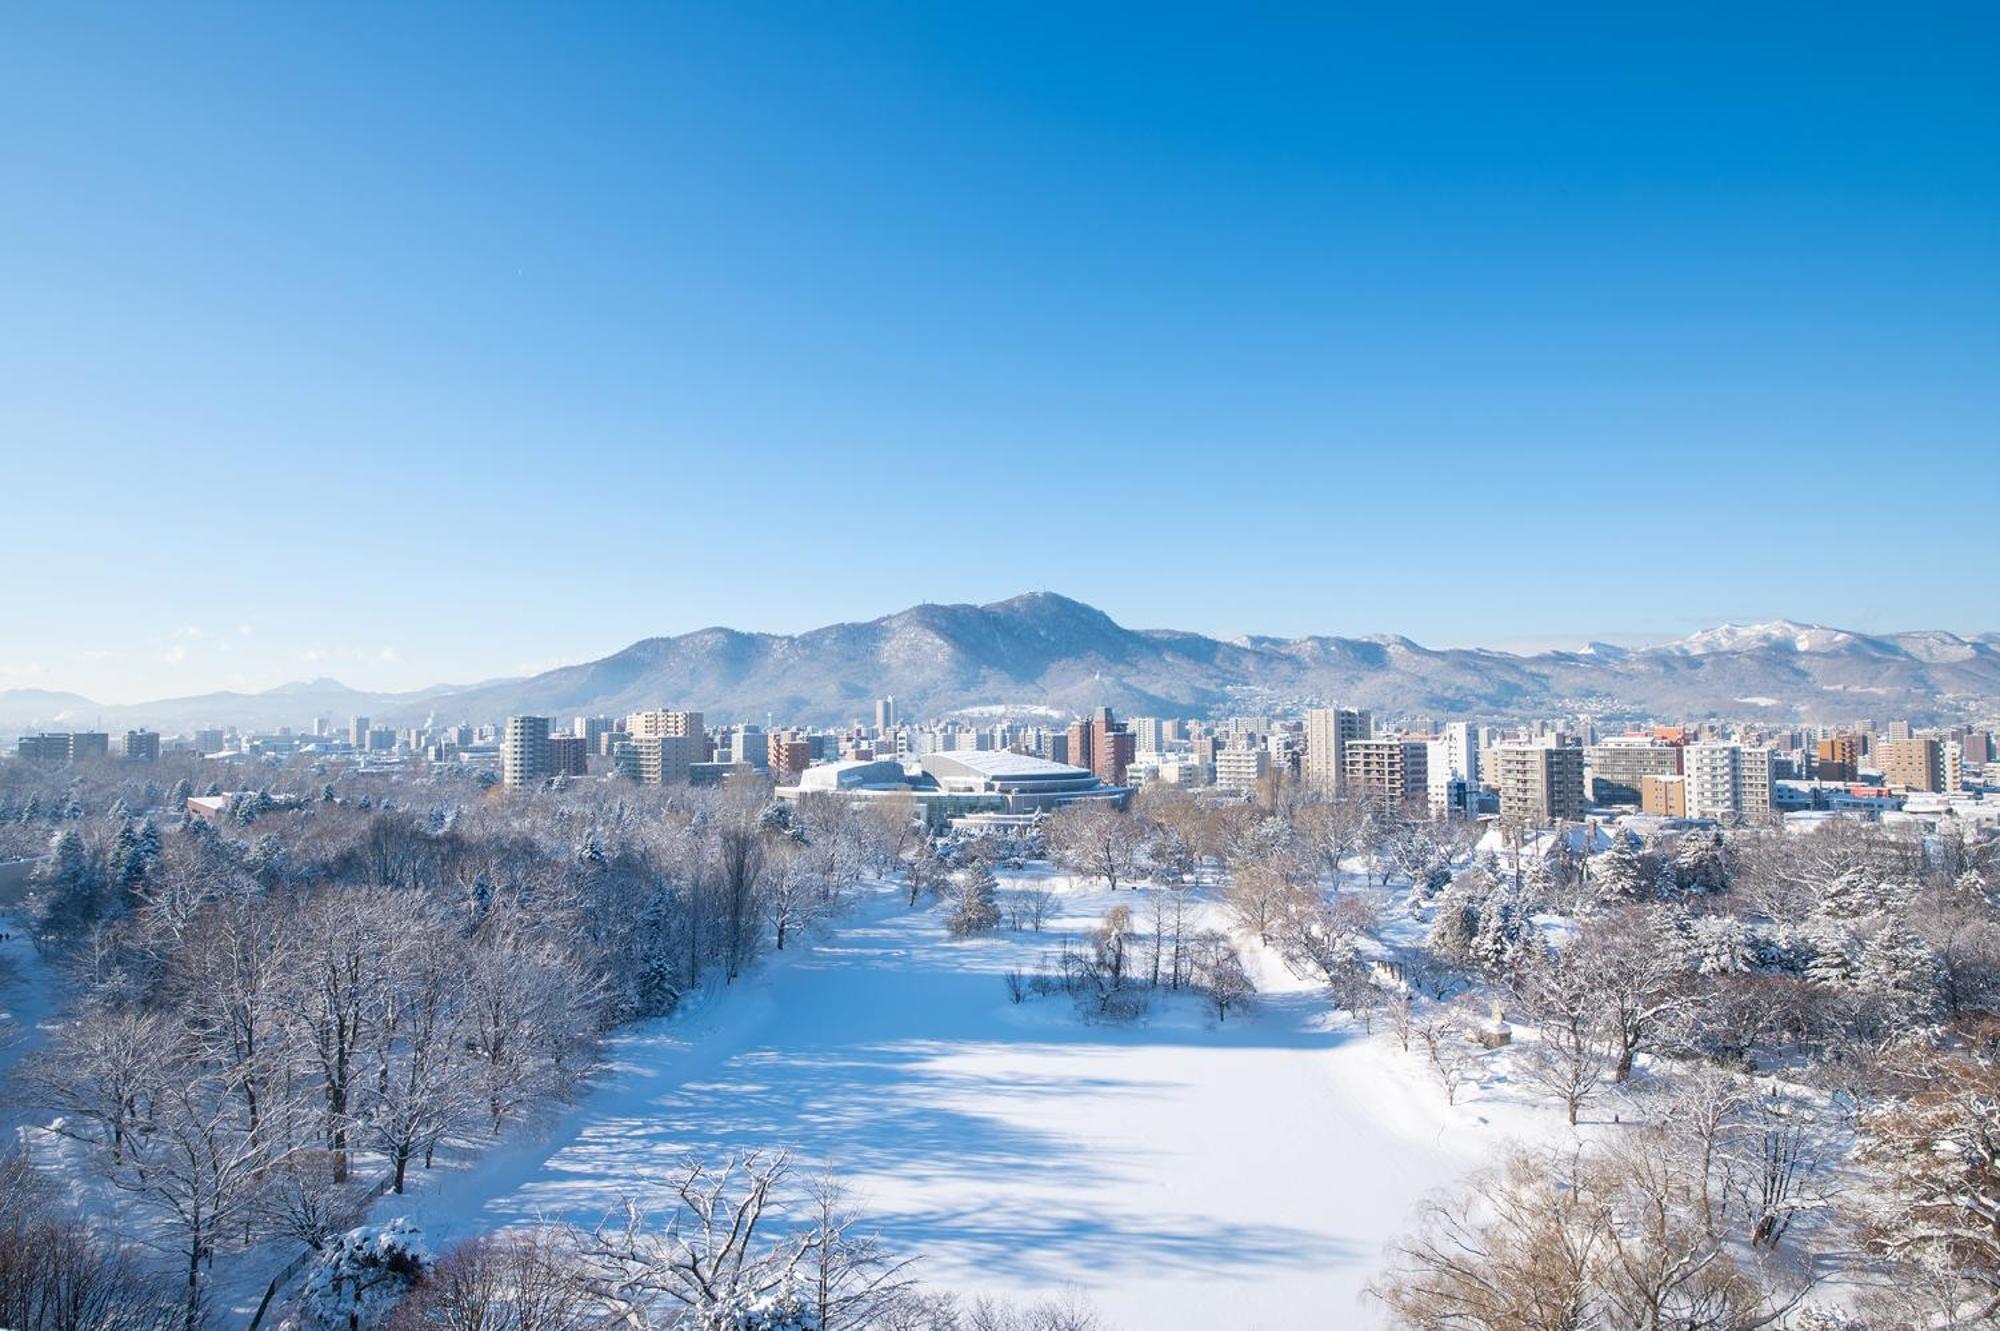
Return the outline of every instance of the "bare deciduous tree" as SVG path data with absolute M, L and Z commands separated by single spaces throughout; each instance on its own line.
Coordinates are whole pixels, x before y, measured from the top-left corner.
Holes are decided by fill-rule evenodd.
M 1137 874 L 1145 844 L 1144 829 L 1138 821 L 1108 801 L 1091 800 L 1068 805 L 1049 818 L 1045 835 L 1052 856 L 1069 872 L 1085 877 L 1103 879 L 1112 891 Z

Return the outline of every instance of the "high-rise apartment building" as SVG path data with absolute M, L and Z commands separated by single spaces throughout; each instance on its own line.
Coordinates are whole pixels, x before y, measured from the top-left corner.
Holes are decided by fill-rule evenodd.
M 47 766 L 60 766 L 68 762 L 69 748 L 69 736 L 65 733 L 47 733 L 21 736 L 17 741 L 17 757 L 25 761 Z
M 629 714 L 626 721 L 626 733 L 634 738 L 665 736 L 705 738 L 705 719 L 701 712 L 656 709 Z
M 537 784 L 551 775 L 550 760 L 550 719 L 545 716 L 515 716 L 506 722 L 502 745 L 503 783 L 509 786 L 521 786 Z
M 1342 741 L 1343 767 L 1342 788 L 1349 795 L 1366 795 L 1400 808 L 1429 807 L 1428 740 L 1389 737 L 1385 738 L 1352 738 Z
M 768 769 L 773 782 L 779 785 L 792 785 L 812 765 L 812 746 L 810 737 L 796 732 L 771 732 L 768 737 L 767 750 Z
M 1126 726 L 1116 720 L 1111 707 L 1098 707 L 1088 719 L 1080 719 L 1069 726 L 1067 747 L 1067 763 L 1091 771 L 1108 785 L 1124 785 L 1127 770 L 1135 754 L 1135 738 Z
M 1599 805 L 1640 804 L 1642 779 L 1649 775 L 1674 775 L 1681 771 L 1683 747 L 1646 740 L 1630 742 L 1608 742 L 1584 748 L 1587 786 L 1591 802 Z
M 1472 722 L 1458 721 L 1446 723 L 1439 733 L 1450 776 L 1463 778 L 1468 785 L 1476 789 L 1480 781 L 1478 727 Z
M 876 699 L 875 705 L 875 727 L 878 733 L 886 733 L 896 726 L 896 706 L 893 696 Z
M 643 784 L 659 786 L 689 783 L 693 763 L 697 761 L 697 741 L 689 735 L 656 735 L 628 738 L 618 750 L 615 764 L 622 773 Z
M 600 754 L 604 751 L 603 737 L 615 729 L 614 719 L 607 716 L 576 716 L 573 721 L 572 734 L 584 740 L 586 752 L 593 755 Z
M 69 760 L 73 763 L 108 756 L 110 749 L 110 738 L 108 732 L 72 732 L 69 737 Z
M 1472 813 L 1476 808 L 1476 797 L 1480 787 L 1479 772 L 1480 745 L 1478 727 L 1470 722 L 1451 722 L 1445 724 L 1427 746 L 1428 800 L 1433 816 L 1457 816 Z
M 1766 818 L 1773 812 L 1776 771 L 1776 756 L 1774 750 L 1765 745 L 1746 745 L 1741 748 L 1739 756 L 1739 806 L 1743 817 Z
M 1926 792 L 1941 792 L 1947 789 L 1943 745 L 1937 738 L 1927 736 L 1914 738 L 1892 738 L 1881 741 L 1878 746 L 1878 759 L 1886 786 Z
M 1367 711 L 1342 708 L 1317 708 L 1308 710 L 1306 717 L 1306 745 L 1303 764 L 1303 780 L 1323 791 L 1336 791 L 1342 786 L 1345 774 L 1344 748 L 1347 741 L 1372 737 L 1372 718 Z
M 1268 751 L 1262 748 L 1240 747 L 1217 748 L 1214 757 L 1215 783 L 1216 789 L 1246 793 L 1253 792 L 1271 769 Z
M 762 727 L 750 724 L 743 724 L 730 728 L 726 735 L 725 753 L 719 755 L 717 760 L 764 770 L 768 768 L 770 738 Z
M 587 776 L 587 756 L 590 750 L 588 742 L 584 736 L 575 734 L 551 734 L 548 740 L 549 764 L 550 776 Z
M 125 732 L 122 744 L 122 753 L 128 762 L 157 763 L 160 753 L 160 735 L 156 732 L 141 730 Z
M 1685 816 L 1692 818 L 1762 817 L 1771 813 L 1773 752 L 1768 748 L 1720 743 L 1702 743 L 1685 746 L 1683 756 Z
M 1490 751 L 1493 766 L 1488 779 L 1499 791 L 1501 817 L 1527 826 L 1546 826 L 1558 821 L 1582 819 L 1584 807 L 1584 751 L 1581 747 L 1515 743 L 1496 744 Z
M 349 746 L 356 750 L 363 750 L 367 748 L 371 719 L 366 716 L 356 716 L 351 719 L 348 734 Z
M 1851 734 L 1837 734 L 1819 740 L 1816 746 L 1816 771 L 1818 780 L 1833 782 L 1853 782 L 1858 779 L 1861 759 L 1861 743 L 1859 737 Z

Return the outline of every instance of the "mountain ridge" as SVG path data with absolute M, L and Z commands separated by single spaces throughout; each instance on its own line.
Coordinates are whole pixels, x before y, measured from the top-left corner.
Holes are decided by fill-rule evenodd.
M 1635 648 L 1592 642 L 1580 649 L 1519 654 L 1484 648 L 1429 648 L 1398 634 L 1213 637 L 1183 630 L 1127 628 L 1096 607 L 1047 591 L 984 604 L 925 602 L 873 620 L 840 622 L 789 636 L 717 626 L 639 640 L 607 656 L 527 676 L 393 693 L 367 693 L 321 677 L 255 693 L 219 692 L 138 704 L 100 705 L 71 692 L 0 690 L 0 728 L 87 723 L 175 730 L 222 723 L 262 728 L 366 712 L 378 723 L 485 721 L 525 712 L 563 716 L 673 705 L 704 711 L 710 719 L 835 724 L 868 714 L 875 696 L 894 695 L 905 717 L 1008 706 L 1080 712 L 1102 703 L 1128 713 L 1185 716 L 1263 710 L 1334 700 L 1383 713 L 1504 717 L 1589 711 L 1604 716 L 1759 716 L 1775 721 L 1842 721 L 1872 713 L 1932 721 L 1990 712 L 2000 701 L 2000 633 L 1962 635 L 1937 629 L 1877 635 L 1787 620 L 1717 626 L 1668 642 Z

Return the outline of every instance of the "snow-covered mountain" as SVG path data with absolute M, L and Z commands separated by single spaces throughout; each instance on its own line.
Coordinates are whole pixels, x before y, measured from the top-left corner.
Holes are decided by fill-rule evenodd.
M 1642 650 L 1661 654 L 1694 655 L 1767 651 L 1809 654 L 1842 654 L 1858 657 L 1910 660 L 1938 664 L 1972 661 L 1995 645 L 1995 635 L 1987 634 L 1969 638 L 1939 630 L 1919 631 L 1881 635 L 1867 635 L 1831 627 L 1780 620 L 1745 627 L 1727 624 L 1701 631 L 1684 638 Z
M 1655 652 L 1685 655 L 1701 655 L 1774 649 L 1802 652 L 1821 652 L 1843 650 L 1867 640 L 1849 632 L 1785 620 L 1778 620 L 1767 623 L 1743 626 L 1726 624 L 1700 631 L 1684 638 L 1648 649 Z
M 1479 649 L 1430 649 L 1401 636 L 1218 639 L 1184 631 L 1127 629 L 1094 607 L 1048 592 L 983 605 L 925 604 L 874 620 L 779 636 L 719 628 L 643 640 L 607 657 L 525 678 L 396 695 L 363 694 L 326 681 L 253 695 L 223 694 L 110 709 L 61 694 L 68 715 L 100 717 L 105 725 L 307 724 L 313 716 L 364 713 L 386 723 L 492 719 L 527 712 L 565 716 L 671 705 L 699 708 L 711 718 L 836 723 L 868 714 L 872 698 L 892 694 L 907 717 L 966 708 L 1043 708 L 1065 715 L 1105 703 L 1132 714 L 1187 715 L 1257 711 L 1319 699 L 1372 708 L 1382 715 L 1455 715 L 1493 718 L 1578 711 L 1684 718 L 1751 715 L 1837 722 L 1865 715 L 1940 720 L 2000 711 L 2000 635 L 1963 636 L 1937 631 L 1874 635 L 1788 621 L 1711 629 L 1659 646 L 1516 654 Z M 0 692 L 0 727 L 52 722 L 49 694 L 22 701 Z
M 791 637 L 718 629 L 643 641 L 603 660 L 424 700 L 442 715 L 496 716 L 529 709 L 564 714 L 674 703 L 701 708 L 712 717 L 837 722 L 866 715 L 872 698 L 893 693 L 906 716 L 1009 704 L 1079 712 L 1103 703 L 1133 714 L 1199 715 L 1333 698 L 1388 714 L 1521 715 L 1590 708 L 1684 717 L 1745 714 L 1837 720 L 1862 715 L 1954 716 L 2000 705 L 2000 645 L 1941 632 L 1875 636 L 1791 622 L 1714 629 L 1660 647 L 1521 655 L 1476 649 L 1430 649 L 1401 636 L 1218 639 L 1184 631 L 1128 629 L 1093 607 L 1053 593 L 1035 593 L 983 606 L 926 604 L 872 621 L 834 625 Z

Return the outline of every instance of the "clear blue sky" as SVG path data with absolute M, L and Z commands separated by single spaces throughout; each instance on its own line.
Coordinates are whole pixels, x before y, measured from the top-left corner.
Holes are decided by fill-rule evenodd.
M 0 686 L 72 687 L 110 701 L 329 673 L 372 688 L 508 674 L 715 622 L 786 631 L 930 600 L 987 600 L 1042 586 L 1092 601 L 1128 624 L 1279 633 L 1399 631 L 1435 644 L 1582 641 L 1785 615 L 1867 629 L 2000 626 L 2000 8 L 1807 6 L 1434 8 L 1404 17 L 1329 14 L 1330 6 L 385 6 L 71 4 L 0 10 L 0 431 L 6 488 Z

